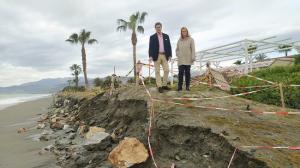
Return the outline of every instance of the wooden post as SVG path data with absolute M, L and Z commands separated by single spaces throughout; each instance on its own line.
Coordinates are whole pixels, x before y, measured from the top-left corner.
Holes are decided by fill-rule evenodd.
M 210 62 L 207 62 L 206 65 L 208 73 L 207 72 L 208 78 L 209 87 L 212 88 L 212 76 L 211 71 Z
M 285 110 L 285 105 L 283 92 L 282 83 L 279 83 L 280 94 L 281 98 L 281 102 L 283 110 Z
M 142 71 L 143 64 L 142 64 L 140 60 L 139 59 L 136 65 L 136 75 L 137 73 L 136 78 L 136 86 L 140 85 L 139 84 L 139 76 L 141 75 Z
M 209 75 L 208 73 L 209 77 L 209 87 L 212 88 L 212 78 L 211 69 L 209 67 Z
M 139 82 L 139 76 L 137 74 L 135 80 L 136 78 L 136 88 L 138 86 Z
M 137 70 L 139 68 L 137 68 L 139 65 L 139 63 L 136 63 L 135 67 L 134 65 L 135 71 L 134 69 L 135 73 L 135 78 L 136 88 L 138 86 L 139 78 L 139 76 Z

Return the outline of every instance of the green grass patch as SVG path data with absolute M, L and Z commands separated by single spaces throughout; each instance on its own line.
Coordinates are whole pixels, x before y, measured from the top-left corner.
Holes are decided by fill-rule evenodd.
M 286 86 L 283 88 L 283 92 L 285 100 L 286 107 L 292 108 L 296 108 L 300 109 L 300 87 L 288 87 L 287 85 L 295 84 L 298 85 L 300 84 L 300 65 L 294 65 L 296 66 L 291 66 L 277 67 L 260 70 L 251 73 L 251 75 L 277 83 L 281 83 Z M 256 93 L 244 96 L 245 98 L 249 99 L 263 103 L 281 106 L 280 92 L 278 87 L 269 89 Z M 254 78 L 243 76 L 244 77 L 234 78 L 232 81 L 231 85 L 238 86 L 247 86 L 260 85 L 264 85 L 269 84 L 265 82 L 261 81 Z M 230 89 L 232 94 L 243 93 L 241 92 L 252 91 L 256 89 L 237 88 L 239 89 L 234 88 Z

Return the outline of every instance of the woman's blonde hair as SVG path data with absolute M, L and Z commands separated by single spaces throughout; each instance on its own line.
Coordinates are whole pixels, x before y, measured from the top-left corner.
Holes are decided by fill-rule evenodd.
M 190 36 L 188 29 L 186 27 L 182 27 L 181 30 L 181 37 L 183 40 L 183 36 L 182 31 L 185 30 L 187 31 L 187 37 L 191 37 Z

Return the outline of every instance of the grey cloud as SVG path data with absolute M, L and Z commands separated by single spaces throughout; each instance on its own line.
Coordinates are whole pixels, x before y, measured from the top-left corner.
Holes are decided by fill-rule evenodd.
M 300 25 L 294 22 L 299 21 L 299 13 L 294 9 L 299 3 L 292 0 L 283 1 L 275 0 L 262 2 L 258 0 L 249 1 L 207 0 L 171 0 L 167 1 L 155 0 L 150 1 L 142 0 L 129 0 L 127 1 L 115 0 L 106 1 L 102 0 L 42 0 L 28 0 L 24 1 L 16 0 L 0 0 L 0 32 L 1 36 L 0 41 L 0 57 L 1 63 L 7 63 L 15 66 L 30 67 L 42 71 L 57 69 L 64 69 L 69 72 L 68 66 L 73 63 L 81 64 L 81 59 L 80 46 L 72 45 L 65 42 L 65 39 L 74 32 L 78 33 L 83 28 L 92 32 L 92 37 L 98 40 L 100 43 L 92 46 L 87 46 L 88 62 L 88 71 L 90 75 L 109 74 L 112 70 L 112 66 L 116 66 L 120 72 L 125 72 L 132 67 L 132 48 L 130 40 L 130 31 L 120 33 L 115 31 L 117 26 L 116 21 L 119 18 L 127 19 L 133 13 L 137 11 L 145 11 L 149 14 L 144 24 L 145 30 L 145 35 L 138 34 L 138 46 L 137 50 L 139 59 L 147 59 L 148 39 L 150 35 L 154 33 L 154 23 L 160 20 L 163 24 L 163 31 L 170 35 L 174 50 L 179 33 L 180 27 L 187 26 L 192 34 L 201 33 L 212 33 L 221 31 L 230 24 L 235 24 L 230 33 L 222 34 L 218 37 L 207 38 L 205 43 L 214 44 L 220 44 L 242 39 L 246 36 L 255 36 L 271 29 L 276 31 L 276 27 L 269 26 L 268 19 L 276 17 L 280 20 L 284 19 L 276 10 L 282 6 L 290 5 L 292 10 L 287 10 L 284 12 L 291 13 L 291 17 L 295 19 L 293 23 L 290 19 L 285 23 L 278 24 L 284 26 L 292 26 L 297 25 L 298 27 L 287 29 L 285 35 L 298 39 Z M 234 20 L 239 17 L 245 17 L 245 19 L 256 19 L 258 26 L 253 27 L 253 31 L 249 31 L 251 28 L 251 24 L 248 30 L 243 27 L 239 27 L 239 22 L 244 20 Z M 226 25 L 220 25 L 225 19 L 233 19 L 232 23 L 223 23 Z

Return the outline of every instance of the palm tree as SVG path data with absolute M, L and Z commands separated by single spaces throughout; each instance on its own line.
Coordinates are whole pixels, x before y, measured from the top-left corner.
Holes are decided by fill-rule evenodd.
M 278 46 L 278 48 L 280 53 L 285 53 L 285 56 L 288 56 L 288 52 L 289 52 L 293 49 L 291 47 L 293 46 L 290 45 L 282 45 Z
M 144 27 L 140 25 L 145 22 L 145 16 L 146 18 L 147 14 L 146 12 L 139 13 L 141 12 L 136 12 L 136 13 L 131 15 L 129 19 L 129 21 L 127 21 L 123 19 L 119 19 L 117 20 L 118 28 L 117 26 L 117 31 L 125 31 L 128 29 L 130 29 L 132 31 L 131 40 L 133 47 L 133 55 L 134 73 L 134 78 L 136 78 L 136 54 L 137 36 L 137 32 L 142 33 L 144 33 Z
M 262 53 L 262 54 L 257 55 L 255 58 L 257 62 L 261 62 L 265 60 L 267 57 L 266 55 Z
M 72 75 L 74 76 L 74 80 L 73 81 L 75 82 L 75 86 L 78 87 L 79 78 L 78 77 L 82 70 L 80 66 L 76 64 L 73 64 L 70 68 L 71 72 L 72 70 Z
M 82 61 L 84 76 L 86 89 L 88 86 L 87 67 L 86 55 L 85 44 L 92 44 L 97 43 L 97 41 L 96 39 L 92 39 L 90 38 L 91 32 L 89 31 L 85 31 L 85 29 L 83 29 L 79 34 L 79 36 L 77 33 L 73 33 L 66 41 L 72 43 L 72 44 L 76 44 L 80 43 L 81 45 Z
M 74 81 L 72 80 L 67 80 L 68 84 L 68 86 L 71 86 Z
M 241 65 L 242 63 L 242 61 L 240 60 L 238 60 L 233 63 L 233 64 L 237 65 Z

